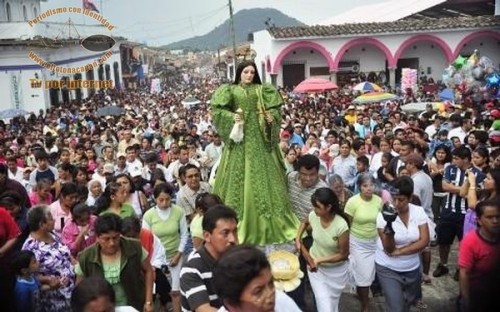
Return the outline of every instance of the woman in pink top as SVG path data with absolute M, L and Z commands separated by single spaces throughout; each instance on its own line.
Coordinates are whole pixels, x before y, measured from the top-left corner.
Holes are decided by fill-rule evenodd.
M 32 205 L 33 206 L 35 206 L 41 204 L 50 205 L 53 201 L 53 197 L 51 193 L 51 182 L 48 180 L 43 179 L 38 182 L 37 181 L 36 189 L 29 194 L 29 198 Z
M 80 252 L 91 245 L 96 241 L 95 231 L 94 229 L 97 216 L 91 214 L 91 210 L 89 206 L 85 204 L 78 204 L 71 209 L 71 221 L 64 226 L 62 233 L 62 242 L 69 247 L 72 256 L 77 257 Z
M 71 210 L 73 206 L 77 203 L 79 197 L 77 185 L 73 182 L 69 182 L 62 185 L 60 193 L 59 199 L 50 205 L 50 211 L 55 222 L 54 231 L 59 235 L 67 222 L 68 224 L 71 220 Z

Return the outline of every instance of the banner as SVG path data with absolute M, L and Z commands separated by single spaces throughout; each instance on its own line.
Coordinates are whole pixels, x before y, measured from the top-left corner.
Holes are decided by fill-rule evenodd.
M 15 73 L 11 73 L 10 86 L 11 84 L 11 103 L 14 103 L 14 108 L 16 109 L 20 109 L 21 107 L 21 102 L 20 104 L 21 98 L 21 93 L 20 78 L 20 74 Z

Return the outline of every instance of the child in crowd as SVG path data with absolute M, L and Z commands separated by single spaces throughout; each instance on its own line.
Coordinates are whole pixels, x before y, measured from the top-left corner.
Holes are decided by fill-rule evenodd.
M 356 168 L 357 172 L 354 185 L 355 185 L 354 190 L 354 194 L 359 194 L 360 190 L 359 190 L 357 181 L 359 177 L 360 176 L 365 173 L 369 173 L 369 160 L 366 156 L 362 155 L 364 156 L 358 156 L 356 160 Z
M 39 295 L 39 291 L 50 290 L 50 285 L 42 285 L 35 275 L 38 270 L 39 264 L 33 252 L 26 250 L 21 250 L 14 258 L 12 262 L 12 268 L 16 275 L 16 281 L 14 291 L 16 311 L 19 312 L 27 312 L 38 311 L 40 308 L 37 303 L 37 299 Z
M 98 216 L 93 215 L 90 207 L 85 204 L 78 204 L 71 208 L 71 221 L 66 224 L 65 225 L 62 231 L 62 240 L 69 248 L 72 256 L 77 257 L 80 252 L 91 245 L 96 241 L 94 226 Z
M 444 129 L 441 129 L 434 138 L 429 145 L 429 150 L 427 156 L 428 159 L 431 159 L 434 154 L 434 151 L 436 147 L 443 144 L 450 148 L 452 151 L 453 147 L 452 140 L 448 139 L 448 130 Z
M 87 148 L 86 147 L 85 154 L 86 155 L 88 160 L 87 167 L 88 171 L 95 171 L 98 165 L 96 159 L 97 161 L 97 157 L 93 148 L 91 147 Z
M 410 176 L 410 174 L 408 170 L 407 170 L 405 166 L 403 166 L 398 169 L 398 177 L 406 176 Z
M 23 171 L 23 178 L 21 182 L 20 182 L 26 190 L 26 191 L 29 195 L 32 191 L 33 193 L 33 189 L 30 182 L 30 177 L 32 170 L 32 168 L 30 167 L 25 167 Z
M 29 198 L 32 206 L 43 204 L 48 205 L 52 204 L 53 200 L 53 195 L 52 197 L 51 191 L 52 183 L 48 180 L 43 179 L 37 182 L 35 189 L 35 190 L 29 193 Z

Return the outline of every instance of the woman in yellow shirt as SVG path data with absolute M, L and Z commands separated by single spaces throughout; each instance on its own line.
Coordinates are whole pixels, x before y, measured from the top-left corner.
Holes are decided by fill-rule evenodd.
M 300 227 L 295 241 L 297 249 L 302 251 L 306 260 L 307 260 L 310 272 L 308 274 L 312 289 L 314 294 L 318 312 L 334 312 L 338 311 L 338 305 L 341 294 L 347 282 L 348 276 L 349 234 L 349 229 L 347 216 L 342 212 L 336 195 L 330 188 L 318 188 L 311 197 L 311 201 L 314 209 L 309 215 L 308 220 L 303 222 Z M 309 252 L 301 246 L 301 238 L 303 233 L 310 226 L 312 229 L 313 242 Z
M 375 257 L 377 233 L 376 224 L 377 215 L 382 210 L 382 199 L 378 196 L 374 194 L 375 186 L 375 180 L 371 174 L 366 173 L 359 176 L 357 182 L 360 193 L 350 198 L 347 202 L 344 210 L 351 224 L 351 231 L 349 239 L 350 249 L 350 259 L 351 269 L 357 289 L 357 293 L 362 305 L 361 311 L 364 312 L 368 311 L 369 297 L 369 288 L 375 277 Z

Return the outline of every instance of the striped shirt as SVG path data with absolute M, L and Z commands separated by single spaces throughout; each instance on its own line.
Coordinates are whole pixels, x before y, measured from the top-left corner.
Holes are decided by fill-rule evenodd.
M 301 184 L 298 171 L 295 171 L 288 174 L 288 187 L 289 195 L 293 211 L 298 218 L 301 222 L 308 220 L 309 213 L 312 211 L 311 195 L 319 188 L 326 187 L 329 187 L 323 180 L 319 179 L 316 184 L 308 188 L 304 188 Z
M 459 194 L 453 193 L 448 193 L 447 198 L 446 204 L 442 212 L 444 215 L 449 214 L 465 214 L 468 207 L 467 198 L 460 197 Z M 456 186 L 462 186 L 465 180 L 467 179 L 465 170 L 462 170 L 454 165 L 449 165 L 451 166 L 446 167 L 443 179 L 446 182 L 452 184 Z M 481 185 L 485 177 L 484 173 L 480 170 L 475 167 L 471 167 L 471 169 L 474 173 L 476 177 L 476 183 L 478 186 Z
M 182 311 L 185 312 L 193 311 L 202 305 L 208 303 L 215 308 L 220 308 L 222 305 L 216 293 L 212 282 L 213 274 L 212 272 L 216 261 L 209 253 L 204 246 L 192 252 L 183 266 L 180 275 L 180 282 Z

